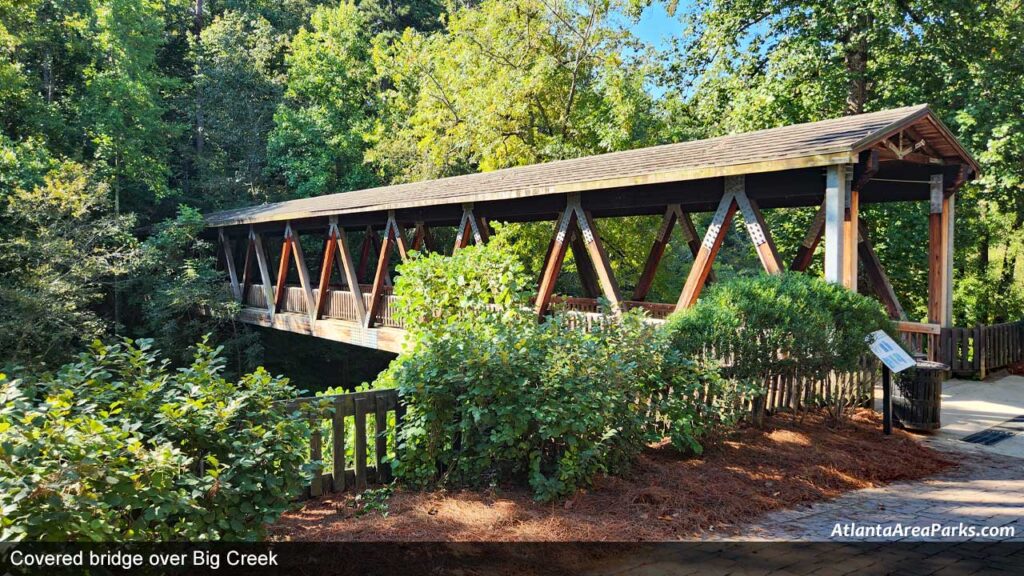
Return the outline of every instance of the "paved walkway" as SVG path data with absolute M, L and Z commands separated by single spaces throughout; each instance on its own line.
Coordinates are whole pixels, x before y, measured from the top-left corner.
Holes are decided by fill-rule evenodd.
M 963 442 L 961 438 L 1024 414 L 1024 377 L 1007 377 L 995 382 L 948 381 L 944 386 L 942 419 L 944 427 L 938 434 L 920 437 L 922 442 L 951 456 L 959 466 L 922 481 L 894 483 L 883 487 L 851 492 L 835 500 L 769 514 L 737 535 L 712 537 L 710 542 L 644 545 L 585 571 L 594 576 L 729 575 L 735 574 L 792 575 L 900 574 L 905 576 L 995 574 L 1021 574 L 1024 570 L 1024 433 L 990 447 Z M 998 534 L 980 533 L 981 528 L 1000 530 Z M 914 534 L 912 528 L 929 530 Z

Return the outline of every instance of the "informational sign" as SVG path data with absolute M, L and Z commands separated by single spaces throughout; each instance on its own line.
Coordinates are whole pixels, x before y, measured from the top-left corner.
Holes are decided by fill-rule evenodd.
M 896 342 L 887 334 L 883 330 L 878 330 L 868 335 L 866 339 L 872 352 L 895 374 L 909 368 L 916 366 L 916 361 Z

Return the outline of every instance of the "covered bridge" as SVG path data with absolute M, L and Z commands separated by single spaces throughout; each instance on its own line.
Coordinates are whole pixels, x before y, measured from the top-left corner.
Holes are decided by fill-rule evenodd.
M 455 249 L 487 241 L 490 221 L 552 221 L 554 226 L 535 300 L 536 313 L 544 315 L 555 300 L 554 287 L 568 248 L 576 255 L 584 288 L 607 299 L 614 311 L 642 307 L 655 319 L 696 302 L 729 227 L 738 211 L 765 271 L 775 274 L 784 269 L 805 270 L 823 238 L 825 278 L 855 290 L 860 265 L 892 317 L 906 319 L 859 217 L 860 204 L 899 201 L 929 201 L 929 323 L 901 322 L 903 331 L 933 335 L 951 324 L 953 225 L 956 190 L 979 171 L 976 163 L 928 107 L 921 105 L 703 140 L 678 143 L 482 173 L 355 191 L 208 214 L 206 224 L 216 230 L 233 295 L 242 303 L 241 321 L 388 351 L 398 351 L 405 332 L 393 318 L 390 260 L 395 250 L 402 259 L 411 250 L 433 249 L 431 228 L 456 227 Z M 631 294 L 622 294 L 597 231 L 600 218 L 662 214 L 661 226 L 651 230 L 651 249 L 643 272 Z M 680 226 L 694 261 L 677 302 L 647 302 L 647 295 L 672 230 Z M 783 263 L 760 211 L 764 208 L 820 207 L 794 259 Z M 316 236 L 323 254 L 310 255 L 318 267 L 308 267 L 299 236 Z M 591 313 L 596 310 L 596 298 L 560 299 L 568 308 Z M 696 230 L 691 213 L 714 212 L 707 230 Z

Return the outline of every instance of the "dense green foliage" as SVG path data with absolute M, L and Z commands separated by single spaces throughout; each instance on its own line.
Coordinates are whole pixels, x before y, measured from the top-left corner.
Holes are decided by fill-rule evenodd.
M 680 449 L 699 451 L 703 441 L 736 422 L 739 414 L 738 389 L 718 377 L 717 372 L 668 352 L 653 329 L 634 313 L 590 331 L 575 328 L 571 316 L 559 313 L 539 324 L 527 304 L 530 282 L 520 263 L 492 247 L 470 247 L 448 257 L 439 255 L 417 258 L 402 266 L 396 290 L 406 320 L 418 319 L 411 345 L 379 380 L 378 385 L 397 387 L 408 408 L 395 470 L 400 477 L 416 485 L 440 480 L 464 486 L 526 480 L 540 500 L 563 496 L 588 483 L 597 473 L 621 471 L 648 441 L 668 433 Z M 716 397 L 712 405 L 703 402 L 707 389 Z
M 804 121 L 928 101 L 982 162 L 982 177 L 962 190 L 957 211 L 955 323 L 962 325 L 1015 318 L 1024 313 L 1024 139 L 1021 41 L 1024 25 L 1020 1 L 788 2 L 698 0 L 694 2 L 497 0 L 475 2 L 326 0 L 200 2 L 195 0 L 0 0 L 0 303 L 4 307 L 2 361 L 37 364 L 65 361 L 96 335 L 158 336 L 164 349 L 209 331 L 228 345 L 235 371 L 259 359 L 253 335 L 218 316 L 199 317 L 184 308 L 185 296 L 212 303 L 220 300 L 208 241 L 170 242 L 195 236 L 196 214 L 215 209 L 423 178 L 468 173 Z M 912 319 L 924 317 L 925 217 L 921 204 L 893 203 L 862 207 L 880 258 Z M 626 292 L 640 274 L 657 218 L 636 216 L 599 222 L 613 269 Z M 536 272 L 552 229 L 546 224 L 507 224 L 505 239 L 530 272 Z M 652 287 L 651 298 L 671 302 L 677 297 L 691 258 L 675 235 Z M 784 257 L 791 256 L 811 216 L 810 210 L 770 210 L 766 215 Z M 748 275 L 757 268 L 750 248 L 734 226 L 715 268 L 722 278 Z M 678 32 L 666 47 L 632 33 L 636 16 L 677 9 Z M 557 288 L 569 295 L 581 291 L 571 255 Z M 175 289 L 170 279 L 190 279 L 188 289 Z
M 868 351 L 865 335 L 877 330 L 893 331 L 891 323 L 877 302 L 830 283 L 798 273 L 786 273 L 778 276 L 766 275 L 717 283 L 710 287 L 694 307 L 675 313 L 665 327 L 674 348 L 683 354 L 727 359 L 732 377 L 760 386 L 773 377 L 791 372 L 794 364 L 806 378 L 824 378 L 831 372 L 854 372 L 858 367 L 858 362 Z
M 248 540 L 262 537 L 265 524 L 274 521 L 301 491 L 308 429 L 304 416 L 289 412 L 281 401 L 296 395 L 286 381 L 259 370 L 231 383 L 222 376 L 225 363 L 218 350 L 200 342 L 192 362 L 178 371 L 170 369 L 146 340 L 112 345 L 95 344 L 75 362 L 52 374 L 15 379 L 0 377 L 0 539 L 129 541 L 136 540 Z

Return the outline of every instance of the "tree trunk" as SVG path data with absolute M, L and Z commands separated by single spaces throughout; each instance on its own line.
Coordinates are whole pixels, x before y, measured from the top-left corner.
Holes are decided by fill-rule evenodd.
M 869 59 L 869 50 L 867 36 L 872 23 L 872 16 L 864 15 L 859 19 L 859 24 L 850 35 L 850 42 L 846 49 L 845 56 L 845 65 L 848 77 L 847 101 L 846 114 L 851 115 L 863 113 L 869 94 L 870 89 L 867 70 Z

